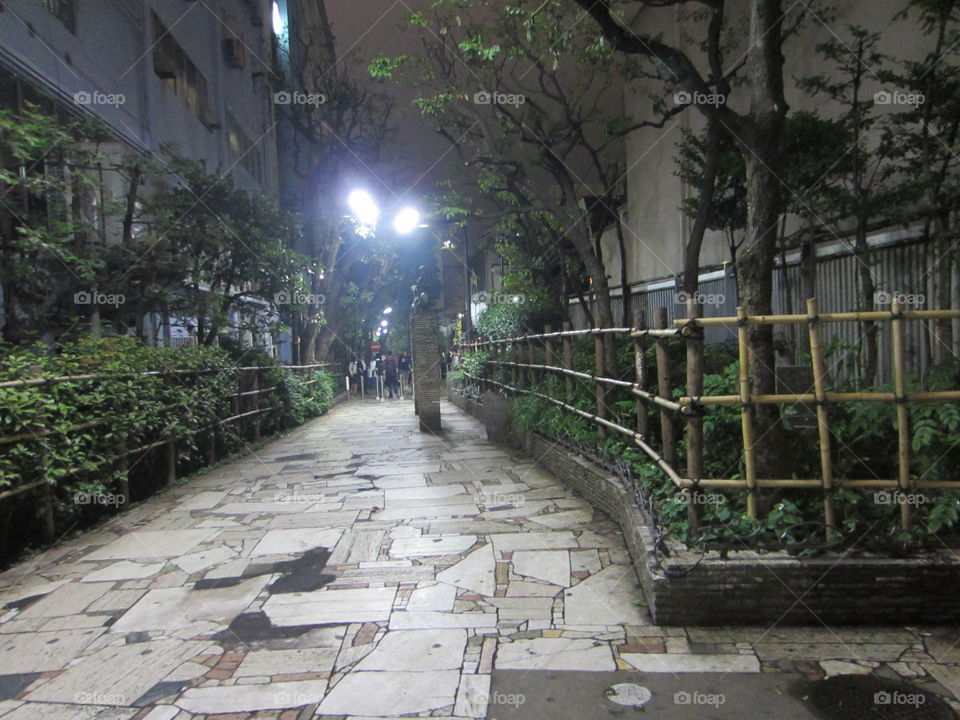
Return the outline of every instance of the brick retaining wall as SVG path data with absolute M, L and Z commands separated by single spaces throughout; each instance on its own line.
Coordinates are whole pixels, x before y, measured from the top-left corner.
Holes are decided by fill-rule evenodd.
M 886 559 L 826 557 L 800 560 L 783 553 L 731 552 L 726 561 L 709 552 L 695 569 L 681 577 L 669 577 L 693 566 L 700 556 L 673 542 L 669 546 L 671 556 L 663 561 L 666 571 L 655 563 L 653 525 L 618 478 L 593 463 L 533 432 L 519 433 L 529 454 L 542 466 L 619 524 L 656 625 L 744 625 L 778 623 L 799 625 L 844 624 L 866 624 L 871 625 L 921 623 L 954 624 L 960 622 L 960 558 L 946 550 L 922 559 Z M 482 412 L 483 404 L 449 391 L 451 402 L 489 424 L 498 420 Z

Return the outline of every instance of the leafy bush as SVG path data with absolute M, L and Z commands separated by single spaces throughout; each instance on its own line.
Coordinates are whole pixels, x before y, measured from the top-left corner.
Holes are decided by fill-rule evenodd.
M 227 350 L 207 347 L 170 349 L 143 346 L 129 336 L 67 343 L 54 356 L 44 347 L 15 349 L 0 360 L 0 382 L 70 376 L 72 380 L 0 388 L 0 436 L 20 438 L 4 445 L 0 461 L 0 491 L 42 481 L 54 489 L 56 527 L 86 525 L 105 515 L 108 508 L 76 501 L 78 496 L 121 495 L 129 476 L 129 494 L 119 504 L 147 497 L 164 484 L 166 460 L 161 447 L 122 456 L 125 452 L 170 440 L 175 441 L 178 476 L 207 465 L 211 457 L 221 457 L 241 450 L 253 439 L 254 416 L 223 424 L 220 420 L 252 410 L 256 396 L 269 410 L 258 415 L 260 436 L 269 436 L 327 411 L 332 401 L 336 380 L 326 372 L 312 373 L 310 384 L 264 355 L 243 355 L 240 363 Z M 0 537 L 0 552 L 9 557 L 37 538 L 37 523 L 30 519 L 38 504 L 38 494 L 29 490 L 4 501 L 10 512 L 5 537 Z M 239 384 L 238 366 L 265 366 L 259 373 L 259 388 L 277 388 L 269 393 L 231 398 L 239 390 L 250 392 L 250 384 Z

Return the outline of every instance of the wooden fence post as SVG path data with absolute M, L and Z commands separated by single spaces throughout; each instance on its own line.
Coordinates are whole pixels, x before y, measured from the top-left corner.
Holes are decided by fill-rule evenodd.
M 744 308 L 737 307 L 738 327 L 739 385 L 739 391 L 741 407 L 741 428 L 744 451 L 744 461 L 747 491 L 747 512 L 750 518 L 757 518 L 757 509 L 754 438 L 753 411 L 749 378 L 751 360 L 748 341 L 748 317 Z
M 913 487 L 913 482 L 910 476 L 910 455 L 909 410 L 907 402 L 905 384 L 905 354 L 903 304 L 898 298 L 894 298 L 891 307 L 892 358 L 898 438 L 898 486 L 900 497 L 901 527 L 906 530 L 912 526 L 912 509 L 910 503 Z
M 177 459 L 176 446 L 176 438 L 172 438 L 169 442 L 164 445 L 166 458 L 166 476 L 165 483 L 169 485 L 174 483 L 176 479 L 176 463 Z
M 700 407 L 692 406 L 686 417 L 686 451 L 687 477 L 695 482 L 688 506 L 688 519 L 692 530 L 699 526 L 699 509 L 696 496 L 699 481 L 703 478 L 703 459 L 704 447 L 703 420 Z M 695 323 L 702 315 L 702 306 L 699 298 L 695 297 L 687 300 L 687 314 L 690 321 L 691 333 L 686 339 L 686 373 L 687 393 L 689 397 L 700 397 L 703 393 L 703 378 L 704 372 L 703 361 L 704 343 L 702 329 Z
M 526 362 L 528 366 L 525 373 L 527 386 L 532 388 L 536 380 L 534 370 L 531 366 L 534 362 L 534 341 L 528 338 L 525 340 L 526 352 Z
M 573 357 L 572 342 L 570 336 L 564 335 L 562 339 L 562 363 L 564 368 L 568 370 L 573 370 Z M 566 400 L 567 404 L 573 401 L 574 387 L 573 377 L 564 373 Z M 562 325 L 562 329 L 564 333 L 569 332 L 572 328 L 570 321 L 564 321 Z
M 261 415 L 258 411 L 260 407 L 259 378 L 260 369 L 253 369 L 251 372 L 251 402 L 251 411 L 255 413 L 253 416 L 253 440 L 257 442 L 260 438 L 261 426 Z
M 665 338 L 657 338 L 655 346 L 658 382 L 658 395 L 666 399 L 671 399 L 669 352 L 669 341 Z M 676 468 L 676 436 L 673 418 L 668 409 L 660 406 L 660 419 L 663 448 L 662 455 L 665 461 L 672 467 Z M 654 312 L 654 324 L 657 329 L 667 329 L 668 319 L 667 307 L 657 307 Z
M 511 376 L 512 385 L 516 388 L 519 387 L 520 372 L 519 364 L 520 360 L 520 349 L 519 336 L 511 338 L 512 355 Z
M 808 298 L 807 303 L 808 330 L 816 403 L 816 411 L 822 484 L 824 495 L 824 516 L 827 527 L 827 540 L 836 527 L 833 500 L 833 475 L 831 445 L 828 415 L 826 403 L 826 373 L 822 347 L 822 338 L 820 325 L 818 319 L 818 304 L 816 298 Z

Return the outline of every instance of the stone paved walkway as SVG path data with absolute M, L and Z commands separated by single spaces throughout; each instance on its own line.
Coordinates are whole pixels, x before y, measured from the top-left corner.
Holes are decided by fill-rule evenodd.
M 445 403 L 443 435 L 420 434 L 409 402 L 353 401 L 245 458 L 135 507 L 104 526 L 0 575 L 0 709 L 1 720 L 165 720 L 359 718 L 417 715 L 447 718 L 584 717 L 562 708 L 523 707 L 522 692 L 497 693 L 496 673 L 505 672 L 511 688 L 523 687 L 525 673 L 587 672 L 599 677 L 616 670 L 624 683 L 667 678 L 674 692 L 694 693 L 710 672 L 732 688 L 739 678 L 777 672 L 810 679 L 844 671 L 920 680 L 939 693 L 960 695 L 960 636 L 955 629 L 660 628 L 652 626 L 616 526 L 528 460 L 489 445 L 478 422 Z M 601 694 L 593 702 L 597 717 L 624 711 Z

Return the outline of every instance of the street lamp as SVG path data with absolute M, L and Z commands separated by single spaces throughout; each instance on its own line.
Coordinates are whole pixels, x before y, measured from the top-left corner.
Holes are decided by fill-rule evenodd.
M 420 225 L 420 215 L 418 211 L 411 207 L 405 207 L 398 212 L 394 220 L 394 229 L 400 234 L 409 234 Z
M 392 307 L 388 307 L 384 309 L 383 312 L 384 315 L 392 313 Z
M 389 324 L 387 320 L 383 319 L 380 324 L 382 328 L 386 328 L 388 325 Z
M 348 199 L 348 204 L 354 215 L 361 225 L 372 227 L 376 225 L 380 212 L 376 203 L 367 191 L 360 189 L 356 189 L 349 194 Z

